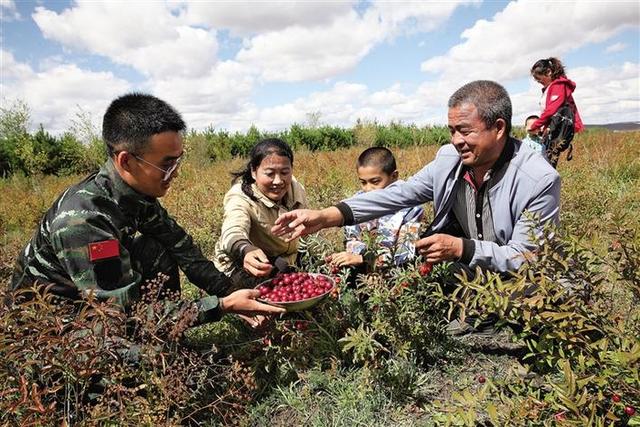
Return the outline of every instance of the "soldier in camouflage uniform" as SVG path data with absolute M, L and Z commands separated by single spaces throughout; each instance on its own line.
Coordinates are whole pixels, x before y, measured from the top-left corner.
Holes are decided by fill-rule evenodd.
M 103 136 L 109 157 L 100 170 L 65 191 L 46 213 L 34 235 L 19 256 L 11 285 L 14 290 L 31 286 L 35 283 L 50 285 L 51 292 L 62 297 L 77 299 L 92 291 L 100 298 L 113 298 L 125 307 L 141 298 L 141 284 L 163 272 L 170 278 L 164 283 L 162 291 L 180 292 L 179 267 L 190 281 L 211 295 L 198 301 L 200 322 L 218 320 L 223 312 L 233 312 L 242 314 L 279 313 L 282 309 L 257 302 L 258 291 L 248 289 L 237 291 L 223 298 L 230 285 L 230 280 L 205 258 L 193 240 L 160 204 L 157 198 L 164 196 L 177 172 L 183 153 L 181 133 L 186 127 L 179 114 L 165 102 L 149 95 L 129 94 L 114 100 L 105 114 L 103 122 Z M 246 319 L 255 325 L 259 317 Z

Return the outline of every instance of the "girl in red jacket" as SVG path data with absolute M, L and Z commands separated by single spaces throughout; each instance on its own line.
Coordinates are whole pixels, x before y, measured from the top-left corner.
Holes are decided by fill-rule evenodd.
M 545 107 L 538 120 L 533 123 L 531 131 L 539 129 L 546 135 L 549 131 L 549 125 L 553 116 L 563 105 L 567 101 L 573 113 L 573 119 L 574 133 L 579 132 L 584 128 L 574 100 L 572 94 L 576 87 L 575 83 L 567 78 L 564 67 L 558 58 L 551 58 L 538 60 L 531 68 L 531 74 L 535 80 L 543 86 L 542 91 L 545 98 Z M 549 161 L 555 168 L 562 149 L 558 150 L 553 140 L 549 141 L 545 138 L 548 142 L 547 149 L 547 153 L 549 157 Z M 569 147 L 572 137 L 563 142 L 565 148 Z M 570 159 L 570 152 L 567 158 Z

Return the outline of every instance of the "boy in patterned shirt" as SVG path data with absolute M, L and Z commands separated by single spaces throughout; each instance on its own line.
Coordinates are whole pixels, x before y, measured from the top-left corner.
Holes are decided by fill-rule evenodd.
M 418 237 L 420 224 L 424 211 L 420 205 L 406 208 L 391 214 L 363 223 L 344 227 L 345 237 L 345 251 L 333 254 L 327 260 L 338 267 L 353 266 L 366 267 L 364 256 L 368 246 L 363 240 L 363 233 L 367 232 L 376 238 L 380 245 L 379 251 L 380 255 L 374 260 L 378 263 L 392 263 L 398 265 L 403 264 L 414 257 L 415 251 L 413 243 Z M 357 173 L 362 189 L 357 194 L 385 188 L 398 181 L 398 172 L 395 159 L 391 151 L 383 147 L 371 147 L 361 153 L 357 161 Z

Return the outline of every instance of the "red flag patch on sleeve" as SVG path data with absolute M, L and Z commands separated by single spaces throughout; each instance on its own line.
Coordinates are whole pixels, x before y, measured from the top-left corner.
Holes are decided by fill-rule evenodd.
M 91 262 L 98 261 L 98 260 L 116 257 L 120 255 L 119 245 L 119 241 L 116 239 L 104 240 L 106 241 L 92 243 L 88 244 L 89 257 Z

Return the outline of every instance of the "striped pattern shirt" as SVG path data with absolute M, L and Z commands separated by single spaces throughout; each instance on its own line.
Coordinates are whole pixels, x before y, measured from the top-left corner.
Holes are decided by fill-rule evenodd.
M 490 190 L 502 177 L 508 166 L 509 160 L 513 157 L 514 149 L 513 143 L 509 138 L 500 156 L 493 166 L 486 173 L 480 186 L 476 187 L 473 170 L 469 168 L 462 174 L 458 183 L 452 210 L 455 216 L 467 239 L 481 240 L 499 243 L 495 233 L 492 210 L 488 195 Z

